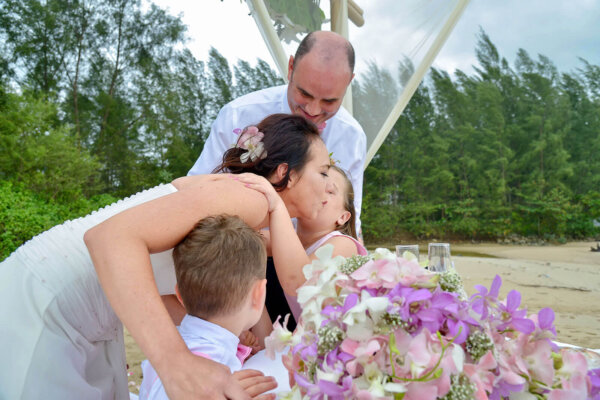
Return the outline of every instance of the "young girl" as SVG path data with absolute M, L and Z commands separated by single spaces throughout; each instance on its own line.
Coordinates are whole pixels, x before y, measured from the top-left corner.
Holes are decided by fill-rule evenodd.
M 260 177 L 244 173 L 233 178 L 264 194 L 267 198 L 269 205 L 269 231 L 262 231 L 270 244 L 268 248 L 272 254 L 278 279 L 270 278 L 267 289 L 268 293 L 266 307 L 270 315 L 263 313 L 260 324 L 253 330 L 260 338 L 270 332 L 271 321 L 286 313 L 286 309 L 280 305 L 287 302 L 295 320 L 300 316 L 301 310 L 295 298 L 296 291 L 305 281 L 301 268 L 316 258 L 314 252 L 323 245 L 330 244 L 334 246 L 333 257 L 338 255 L 349 257 L 357 254 L 366 255 L 367 251 L 363 245 L 356 240 L 353 200 L 354 194 L 351 183 L 342 169 L 332 164 L 329 172 L 330 186 L 324 206 L 314 218 L 298 218 L 296 231 L 294 228 L 286 208 L 268 182 Z M 288 328 L 293 329 L 295 325 L 294 321 L 288 321 Z M 285 297 L 276 295 L 277 291 L 281 292 L 282 287 Z

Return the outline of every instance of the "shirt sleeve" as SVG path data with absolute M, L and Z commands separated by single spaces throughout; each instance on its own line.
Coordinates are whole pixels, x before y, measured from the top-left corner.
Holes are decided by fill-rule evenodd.
M 366 137 L 362 129 L 354 143 L 354 147 L 350 153 L 352 155 L 352 159 L 348 169 L 350 174 L 354 192 L 354 204 L 356 215 L 356 231 L 358 235 L 360 235 L 361 223 L 360 215 L 361 216 L 362 197 L 363 187 L 364 165 L 366 158 Z
M 169 400 L 163 385 L 156 372 L 148 360 L 144 360 L 141 364 L 143 375 L 143 379 L 140 387 L 139 394 L 139 400 Z
M 223 155 L 236 141 L 236 136 L 233 132 L 236 122 L 234 119 L 235 116 L 232 107 L 228 104 L 221 109 L 211 128 L 211 131 L 205 143 L 202 151 L 198 159 L 188 173 L 188 175 L 210 174 L 218 166 L 222 163 Z

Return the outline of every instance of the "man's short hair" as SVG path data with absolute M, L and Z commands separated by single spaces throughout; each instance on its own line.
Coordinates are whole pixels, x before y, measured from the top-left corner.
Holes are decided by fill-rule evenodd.
M 313 32 L 309 32 L 303 39 L 300 43 L 294 56 L 293 65 L 294 71 L 297 64 L 302 57 L 310 52 L 317 40 Z M 352 45 L 349 41 L 346 41 L 346 51 L 348 60 L 348 64 L 352 75 L 354 73 L 355 59 L 355 53 L 354 49 Z
M 207 319 L 214 315 L 235 312 L 242 304 L 257 279 L 264 279 L 266 274 L 266 254 L 264 238 L 237 216 L 220 215 L 207 217 L 200 220 L 189 234 L 174 248 L 173 255 L 178 288 L 187 313 L 200 318 Z

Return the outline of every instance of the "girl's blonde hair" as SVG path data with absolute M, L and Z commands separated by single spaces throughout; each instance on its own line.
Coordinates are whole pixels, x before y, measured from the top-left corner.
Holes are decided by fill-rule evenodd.
M 335 170 L 343 176 L 345 183 L 346 188 L 341 188 L 344 192 L 344 209 L 351 214 L 350 218 L 344 224 L 337 227 L 336 230 L 342 233 L 352 237 L 356 239 L 357 237 L 355 224 L 356 214 L 354 206 L 354 192 L 352 184 L 345 171 L 339 167 L 335 165 L 331 165 L 330 169 Z

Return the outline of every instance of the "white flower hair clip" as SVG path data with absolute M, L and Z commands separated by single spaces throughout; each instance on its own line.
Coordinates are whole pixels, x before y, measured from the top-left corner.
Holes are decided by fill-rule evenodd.
M 240 156 L 241 163 L 246 163 L 249 159 L 253 162 L 259 159 L 263 159 L 267 157 L 267 152 L 264 147 L 262 140 L 264 136 L 264 133 L 260 132 L 256 126 L 250 126 L 243 130 L 234 128 L 233 132 L 239 136 L 236 147 L 248 150 Z

